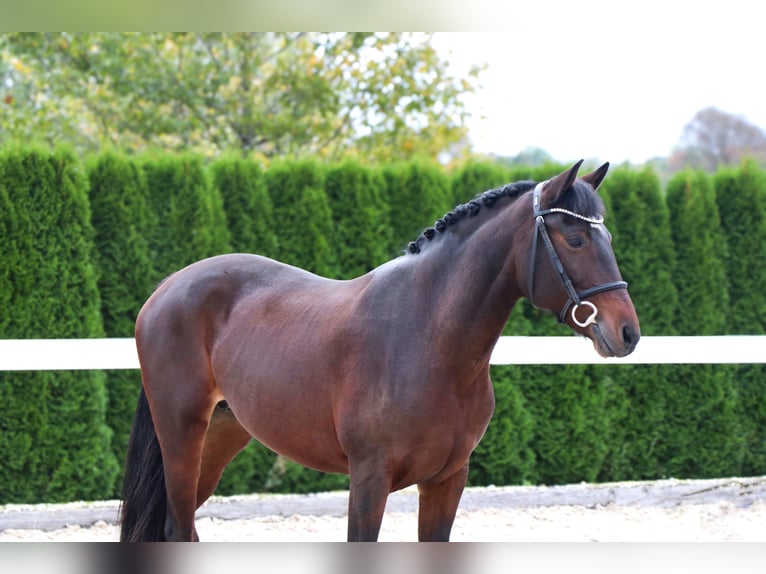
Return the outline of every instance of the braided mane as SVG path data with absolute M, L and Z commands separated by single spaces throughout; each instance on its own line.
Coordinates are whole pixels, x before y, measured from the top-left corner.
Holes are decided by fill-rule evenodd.
M 418 238 L 408 244 L 406 252 L 410 254 L 418 254 L 424 245 L 463 219 L 477 216 L 484 207 L 489 208 L 493 207 L 497 201 L 507 197 L 514 199 L 534 188 L 537 182 L 525 180 L 507 184 L 481 193 L 467 203 L 458 205 L 435 222 L 433 226 L 425 229 Z M 598 194 L 593 192 L 590 186 L 580 181 L 575 181 L 571 189 L 574 193 L 565 193 L 555 205 L 548 205 L 547 208 L 561 208 L 577 213 L 582 213 L 594 216 L 602 215 L 604 211 L 603 202 Z
M 510 183 L 498 188 L 492 189 L 479 194 L 468 202 L 457 206 L 436 221 L 432 227 L 426 228 L 416 240 L 410 242 L 407 247 L 407 253 L 414 254 L 420 253 L 422 246 L 429 241 L 433 240 L 437 235 L 445 232 L 447 228 L 456 224 L 463 219 L 477 216 L 484 207 L 491 208 L 502 198 L 516 198 L 534 187 L 536 183 L 532 181 L 521 181 Z

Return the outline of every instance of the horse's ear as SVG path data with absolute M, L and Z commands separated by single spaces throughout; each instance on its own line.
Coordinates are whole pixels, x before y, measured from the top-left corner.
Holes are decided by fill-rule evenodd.
M 592 186 L 594 190 L 597 190 L 600 185 L 605 177 L 609 168 L 609 162 L 606 162 L 598 168 L 592 172 L 582 176 L 581 179 Z
M 584 160 L 580 159 L 573 167 L 550 179 L 542 189 L 543 205 L 551 205 L 556 204 L 561 193 L 571 187 L 575 180 L 579 169 Z

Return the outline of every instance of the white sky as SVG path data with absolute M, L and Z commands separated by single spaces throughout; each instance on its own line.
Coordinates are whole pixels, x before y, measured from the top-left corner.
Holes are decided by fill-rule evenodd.
M 529 146 L 542 147 L 560 162 L 593 157 L 604 161 L 641 163 L 655 156 L 667 156 L 680 137 L 684 127 L 702 107 L 712 106 L 744 117 L 753 124 L 766 128 L 766 11 L 758 1 L 744 0 L 682 2 L 676 0 L 629 2 L 594 0 L 563 1 L 543 0 L 514 3 L 501 14 L 503 33 L 435 33 L 433 44 L 460 74 L 472 64 L 488 63 L 479 93 L 467 99 L 473 117 L 468 124 L 475 152 L 514 155 Z

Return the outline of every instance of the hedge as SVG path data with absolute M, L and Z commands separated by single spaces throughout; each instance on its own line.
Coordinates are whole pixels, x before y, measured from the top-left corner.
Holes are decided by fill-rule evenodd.
M 745 333 L 766 334 L 766 290 L 752 286 L 766 286 L 766 174 L 754 161 L 748 160 L 738 169 L 723 169 L 715 175 L 716 201 L 728 249 L 724 260 L 730 300 L 730 306 L 724 327 L 727 333 Z M 744 452 L 741 475 L 766 475 L 766 393 L 764 387 L 766 380 L 766 365 L 741 365 L 736 367 L 731 375 L 738 393 L 738 412 L 744 444 Z
M 670 273 L 675 267 L 675 254 L 670 229 L 669 214 L 657 175 L 649 167 L 636 171 L 619 165 L 607 177 L 600 190 L 608 209 L 605 223 L 613 236 L 613 248 L 639 317 L 643 335 L 675 335 L 674 311 L 678 297 Z M 590 367 L 607 387 L 609 408 L 613 413 L 614 421 L 610 429 L 610 450 L 598 479 L 612 481 L 661 478 L 666 472 L 659 447 L 672 437 L 666 426 L 666 398 L 670 388 L 667 382 L 673 367 L 666 365 L 617 365 Z
M 148 239 L 156 226 L 156 217 L 151 209 L 145 175 L 139 164 L 122 155 L 110 151 L 94 159 L 88 166 L 90 186 L 89 194 L 92 213 L 91 218 L 95 233 L 94 265 L 97 271 L 104 331 L 106 337 L 132 337 L 138 311 L 151 292 L 157 275 Z M 133 415 L 141 383 L 140 372 L 116 370 L 106 372 L 108 396 L 107 409 L 107 421 L 113 431 L 112 448 L 121 470 L 114 485 L 113 497 L 118 495 Z
M 93 234 L 85 173 L 73 155 L 66 151 L 47 152 L 39 150 L 11 148 L 0 153 L 1 200 L 0 227 L 6 234 L 0 244 L 0 258 L 6 271 L 0 275 L 0 293 L 5 294 L 1 338 L 59 338 L 104 336 L 100 303 L 93 261 Z M 79 499 L 96 499 L 111 495 L 118 468 L 110 443 L 113 434 L 105 421 L 107 400 L 104 376 L 101 372 L 0 372 L 0 399 L 4 412 L 0 422 L 0 502 L 61 502 Z
M 193 155 L 128 156 L 109 151 L 81 163 L 68 152 L 21 148 L 0 149 L 0 254 L 0 337 L 131 336 L 136 313 L 158 281 L 186 264 L 209 255 L 234 251 L 259 252 L 334 278 L 354 277 L 397 255 L 434 220 L 477 193 L 516 179 L 544 179 L 562 170 L 560 165 L 511 169 L 486 162 L 471 162 L 451 172 L 422 160 L 378 168 L 353 162 L 326 165 L 310 159 L 283 159 L 266 166 L 232 155 L 208 161 Z M 492 366 L 497 406 L 492 422 L 471 460 L 470 484 L 517 484 L 766 474 L 766 398 L 763 366 L 675 365 L 553 366 Z M 766 294 L 760 287 L 766 277 L 766 177 L 759 166 L 751 162 L 710 175 L 684 171 L 662 187 L 652 169 L 614 168 L 602 187 L 613 246 L 639 315 L 643 335 L 764 333 Z M 0 503 L 109 498 L 115 495 L 139 383 L 138 372 L 59 372 L 51 373 L 0 373 L 0 393 L 8 414 L 0 424 Z M 347 477 L 305 470 L 254 442 L 225 471 L 219 494 L 265 491 L 302 492 L 347 487 Z M 504 330 L 507 335 L 568 335 L 568 329 L 522 300 Z
M 239 156 L 225 156 L 215 160 L 210 167 L 214 186 L 223 201 L 223 207 L 231 237 L 232 251 L 246 253 L 257 253 L 270 257 L 278 257 L 278 244 L 274 227 L 274 219 L 273 206 L 267 190 L 264 170 L 258 163 L 246 160 Z

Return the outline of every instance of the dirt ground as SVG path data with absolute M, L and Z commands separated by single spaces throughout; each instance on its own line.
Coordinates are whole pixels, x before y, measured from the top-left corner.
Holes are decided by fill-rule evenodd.
M 452 532 L 452 541 L 495 542 L 567 542 L 590 541 L 647 542 L 766 541 L 766 477 L 706 480 L 673 480 L 545 487 L 486 487 L 465 489 Z M 253 495 L 211 499 L 198 512 L 197 526 L 201 540 L 214 542 L 341 541 L 345 540 L 347 491 L 307 495 Z M 117 501 L 55 505 L 0 505 L 0 541 L 113 541 L 117 539 Z M 417 490 L 410 488 L 390 495 L 379 540 L 404 542 L 417 540 Z

